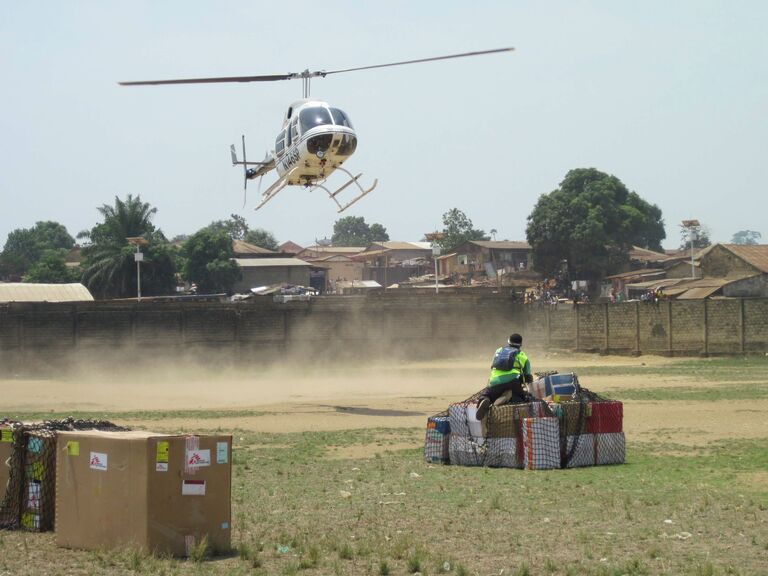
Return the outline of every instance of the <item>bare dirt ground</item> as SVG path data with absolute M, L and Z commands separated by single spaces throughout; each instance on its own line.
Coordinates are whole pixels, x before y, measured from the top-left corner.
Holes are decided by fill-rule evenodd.
M 0 379 L 0 415 L 13 416 L 14 412 L 75 411 L 101 412 L 201 410 L 224 413 L 214 418 L 196 419 L 179 416 L 165 419 L 134 417 L 117 423 L 163 431 L 180 430 L 237 429 L 262 432 L 288 432 L 374 428 L 422 428 L 427 416 L 445 409 L 452 402 L 463 400 L 482 387 L 487 376 L 488 358 L 480 356 L 436 362 L 378 363 L 364 367 L 317 366 L 248 371 L 214 370 L 171 363 L 129 376 L 82 368 L 78 374 L 54 379 Z M 630 440 L 648 440 L 660 436 L 667 442 L 695 446 L 722 439 L 768 437 L 768 400 L 692 402 L 626 401 L 624 428 Z M 676 361 L 670 358 L 603 356 L 588 354 L 531 354 L 535 370 L 576 371 L 586 366 L 615 367 L 619 373 L 622 367 L 662 366 Z M 712 385 L 680 376 L 646 378 L 641 371 L 634 375 L 581 377 L 581 384 L 598 393 L 639 388 Z

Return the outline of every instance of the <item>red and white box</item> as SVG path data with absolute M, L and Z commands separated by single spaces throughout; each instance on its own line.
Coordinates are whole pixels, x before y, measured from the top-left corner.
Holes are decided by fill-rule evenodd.
M 590 414 L 586 424 L 586 432 L 595 434 L 614 433 L 618 433 L 623 431 L 623 404 L 618 401 L 601 401 L 590 403 Z

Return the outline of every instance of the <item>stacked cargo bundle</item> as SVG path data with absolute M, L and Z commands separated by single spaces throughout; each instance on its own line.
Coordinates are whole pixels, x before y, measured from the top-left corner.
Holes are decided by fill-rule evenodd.
M 115 431 L 125 429 L 105 421 L 78 420 L 70 419 L 54 420 L 31 424 L 2 420 L 0 424 L 0 529 L 21 529 L 35 532 L 53 530 L 55 520 L 56 436 L 60 431 L 94 429 Z
M 568 468 L 623 463 L 625 458 L 625 439 L 623 431 L 623 406 L 621 402 L 609 400 L 581 387 L 575 374 L 548 373 L 530 387 L 533 396 L 541 396 L 530 402 L 491 406 L 485 419 L 481 421 L 476 418 L 476 405 L 480 396 L 479 392 L 464 401 L 450 405 L 447 411 L 429 418 L 425 446 L 425 458 L 428 462 L 458 465 L 540 469 Z

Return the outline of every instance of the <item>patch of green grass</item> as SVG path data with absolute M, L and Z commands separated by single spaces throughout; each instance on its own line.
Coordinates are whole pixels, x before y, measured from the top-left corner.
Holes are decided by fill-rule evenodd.
M 190 560 L 196 563 L 200 563 L 210 556 L 210 548 L 207 534 L 194 543 L 189 550 L 189 556 Z
M 682 387 L 640 388 L 612 390 L 607 393 L 609 397 L 619 400 L 678 401 L 706 401 L 715 402 L 723 400 L 754 400 L 768 398 L 768 379 L 764 382 L 757 382 L 750 384 L 745 383 L 731 386 Z
M 670 363 L 656 364 L 650 358 L 645 366 L 602 366 L 598 365 L 581 367 L 578 371 L 578 376 L 618 376 L 641 375 L 664 377 L 676 376 L 688 376 L 695 379 L 713 382 L 732 381 L 765 381 L 768 370 L 768 356 L 750 356 L 742 358 L 724 357 L 686 359 L 676 360 Z
M 70 418 L 88 420 L 108 420 L 118 424 L 125 420 L 156 421 L 161 421 L 169 419 L 200 420 L 205 420 L 225 418 L 234 418 L 255 417 L 263 415 L 263 412 L 252 410 L 170 410 L 168 411 L 110 411 L 106 412 L 78 411 L 61 412 L 57 411 L 41 412 L 17 412 L 6 414 L 0 413 L 0 419 L 4 416 L 14 420 L 25 421 L 56 420 Z

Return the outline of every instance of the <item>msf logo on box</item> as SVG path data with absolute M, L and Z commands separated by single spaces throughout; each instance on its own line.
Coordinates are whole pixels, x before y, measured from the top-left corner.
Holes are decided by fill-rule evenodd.
M 211 466 L 211 459 L 210 450 L 206 449 L 207 450 L 187 450 L 186 457 L 187 466 L 191 467 L 195 467 Z
M 104 453 L 91 452 L 90 454 L 89 467 L 94 470 L 107 471 L 108 467 L 108 455 Z

